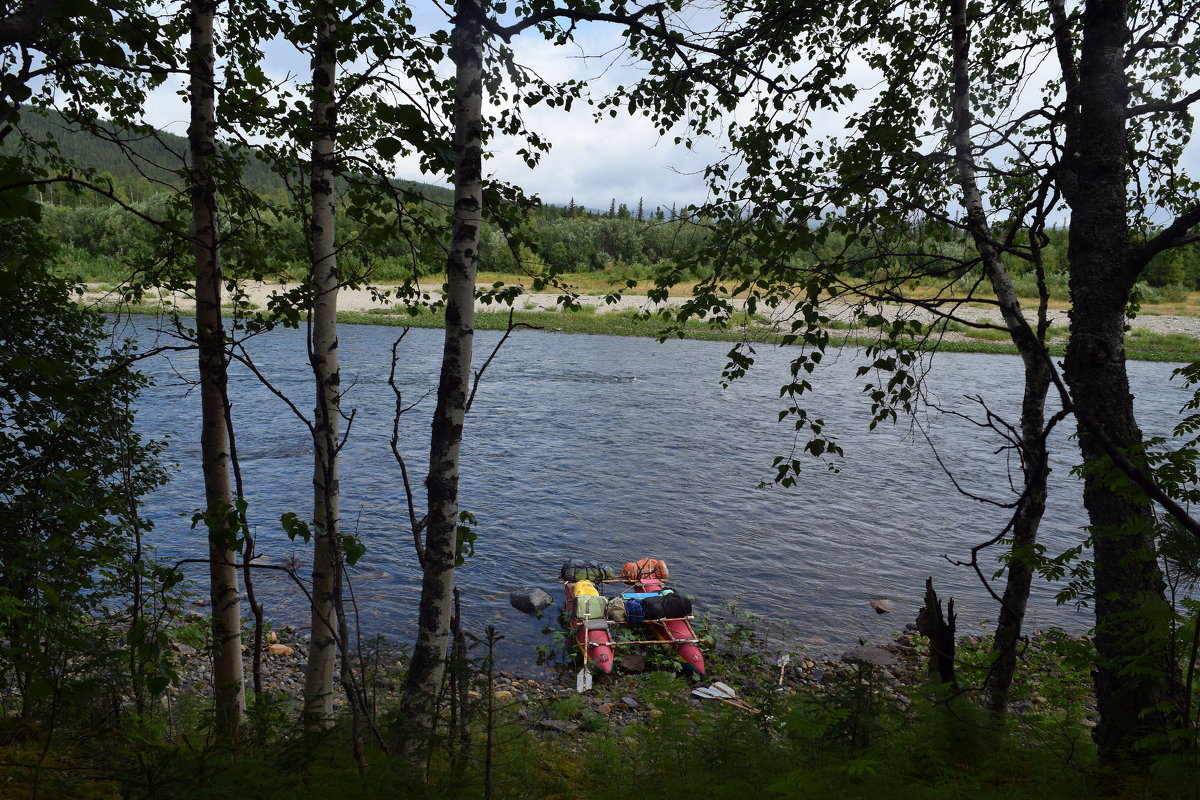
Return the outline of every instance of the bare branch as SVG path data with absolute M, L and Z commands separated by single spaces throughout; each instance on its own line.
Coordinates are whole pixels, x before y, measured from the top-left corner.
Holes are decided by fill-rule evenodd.
M 399 449 L 399 429 L 400 417 L 418 404 L 403 407 L 402 394 L 396 382 L 396 366 L 398 359 L 398 347 L 411 328 L 405 327 L 392 346 L 392 357 L 388 383 L 392 389 L 396 400 L 391 441 L 391 449 L 394 457 L 400 467 L 414 545 L 419 564 L 424 568 L 425 562 L 424 546 L 421 534 L 425 524 L 425 518 L 417 519 L 414 494 L 405 459 Z
M 252 569 L 259 569 L 283 572 L 288 575 L 302 592 L 311 606 L 312 600 L 311 595 L 307 587 L 297 573 L 297 567 L 292 564 L 266 564 L 250 562 L 248 566 Z M 215 564 L 242 569 L 247 566 L 241 563 L 210 559 L 198 558 L 188 558 L 175 561 L 172 568 L 178 570 L 183 564 Z
M 230 350 L 230 357 L 248 368 L 270 392 L 283 401 L 297 418 L 301 420 L 309 430 L 310 434 L 315 436 L 315 430 L 313 424 L 290 398 L 274 386 L 271 382 L 261 371 L 246 351 L 243 345 L 239 344 Z
M 1200 223 L 1200 204 L 1197 204 L 1178 216 L 1173 222 L 1150 240 L 1132 250 L 1129 256 L 1127 272 L 1139 275 L 1153 257 L 1162 251 L 1184 245 L 1197 240 L 1200 235 L 1191 231 Z
M 466 405 L 466 412 L 470 411 L 483 374 L 490 365 L 502 346 L 507 340 L 515 328 L 522 327 L 540 331 L 541 326 L 536 326 L 526 323 L 514 323 L 514 310 L 510 308 L 507 326 L 503 335 L 491 353 L 474 376 L 474 381 Z
M 1156 113 L 1185 112 L 1192 104 L 1200 100 L 1200 88 L 1190 94 L 1174 101 L 1162 101 L 1144 104 L 1127 108 L 1125 114 L 1127 118 Z

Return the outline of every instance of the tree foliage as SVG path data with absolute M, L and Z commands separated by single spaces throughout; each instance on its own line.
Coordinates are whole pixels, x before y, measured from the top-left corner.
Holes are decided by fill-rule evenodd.
M 150 524 L 139 516 L 139 497 L 167 481 L 157 460 L 161 445 L 143 441 L 133 428 L 136 397 L 145 380 L 129 369 L 128 352 L 107 350 L 104 319 L 74 304 L 73 285 L 50 274 L 51 248 L 26 219 L 0 222 L 6 249 L 0 260 L 0 302 L 8 311 L 0 317 L 0 578 L 0 634 L 9 644 L 0 660 L 1 679 L 15 681 L 27 713 L 52 700 L 69 658 L 91 660 L 95 669 L 76 669 L 69 680 L 102 684 L 121 648 L 97 646 L 96 615 L 128 613 L 138 585 L 144 580 L 149 593 L 155 569 L 141 540 Z

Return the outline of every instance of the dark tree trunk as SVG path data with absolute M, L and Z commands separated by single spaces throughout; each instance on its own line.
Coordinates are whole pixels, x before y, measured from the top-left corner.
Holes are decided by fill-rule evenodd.
M 1094 542 L 1096 639 L 1099 661 L 1094 677 L 1100 721 L 1094 732 L 1102 761 L 1135 765 L 1145 761 L 1147 745 L 1160 750 L 1163 744 L 1146 738 L 1163 736 L 1177 722 L 1175 669 L 1169 658 L 1169 609 L 1156 556 L 1152 506 L 1136 492 L 1114 491 L 1114 468 L 1105 466 L 1105 440 L 1138 461 L 1134 450 L 1143 439 L 1135 420 L 1125 361 L 1124 332 L 1128 302 L 1137 271 L 1130 268 L 1130 232 L 1127 220 L 1128 165 L 1125 114 L 1129 99 L 1123 56 L 1129 37 L 1126 0 L 1089 0 L 1085 6 L 1074 137 L 1078 150 L 1066 154 L 1064 187 L 1072 212 L 1069 234 L 1070 287 L 1072 296 L 1071 335 L 1063 368 L 1079 424 L 1079 443 L 1085 463 L 1084 496 Z
M 930 647 L 928 672 L 930 680 L 936 683 L 956 685 L 955 663 L 956 641 L 956 618 L 953 598 L 949 600 L 945 616 L 930 576 L 926 582 L 924 605 L 919 611 L 916 623 L 920 633 L 929 639 Z

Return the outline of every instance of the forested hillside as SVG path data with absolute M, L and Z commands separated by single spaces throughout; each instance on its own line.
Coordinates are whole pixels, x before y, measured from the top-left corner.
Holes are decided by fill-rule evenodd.
M 178 190 L 186 181 L 180 175 L 188 160 L 188 142 L 186 138 L 164 131 L 152 129 L 136 132 L 102 122 L 97 125 L 98 131 L 84 130 L 70 124 L 59 114 L 29 112 L 22 118 L 22 132 L 32 140 L 51 141 L 59 154 L 82 169 L 112 178 L 123 199 L 140 202 L 171 189 Z M 240 180 L 246 188 L 264 197 L 283 201 L 287 195 L 284 179 L 262 159 L 250 157 L 241 166 Z M 444 187 L 397 179 L 397 185 L 438 203 L 451 201 L 452 192 Z M 59 193 L 58 197 L 46 196 L 47 201 L 64 206 L 98 201 L 82 193 L 74 195 Z M 10 137 L 0 144 L 0 153 L 14 153 L 19 145 Z
M 111 183 L 116 201 L 91 192 L 50 184 L 40 194 L 44 204 L 41 229 L 61 246 L 67 271 L 85 280 L 117 280 L 131 269 L 153 260 L 159 230 L 148 219 L 167 219 L 181 198 L 179 171 L 186 162 L 187 140 L 158 130 L 144 135 L 114 134 L 110 125 L 104 128 L 121 145 L 86 131 L 72 130 L 56 118 L 30 114 L 26 132 L 33 138 L 53 140 L 62 156 L 84 170 L 96 172 L 99 183 Z M 672 258 L 692 252 L 707 238 L 704 226 L 681 218 L 677 208 L 646 210 L 641 200 L 628 204 L 612 198 L 608 212 L 589 211 L 580 205 L 541 205 L 525 213 L 515 257 L 513 242 L 493 223 L 484 223 L 479 250 L 486 269 L 510 273 L 549 266 L 566 273 L 600 273 L 616 281 L 651 278 L 665 271 Z M 245 188 L 260 196 L 266 205 L 259 218 L 259 239 L 271 245 L 255 254 L 265 260 L 266 274 L 298 280 L 306 269 L 297 255 L 304 252 L 304 234 L 297 217 L 288 210 L 296 203 L 281 177 L 261 160 L 249 159 L 241 169 Z M 355 256 L 370 261 L 374 280 L 393 283 L 413 274 L 428 275 L 444 270 L 444 240 L 424 234 L 416 237 L 374 241 L 369 249 L 358 248 Z M 429 201 L 425 213 L 438 214 L 449 203 L 452 193 L 441 187 L 398 180 L 395 185 Z M 342 223 L 354 239 L 355 222 L 340 212 Z M 685 277 L 701 277 L 693 271 Z
M 677 205 L 647 209 L 641 199 L 631 203 L 612 197 L 605 212 L 573 203 L 567 206 L 541 205 L 525 213 L 517 254 L 523 262 L 519 268 L 510 238 L 492 223 L 485 222 L 479 243 L 484 269 L 505 274 L 548 267 L 563 273 L 592 273 L 606 276 L 616 283 L 630 279 L 649 279 L 670 271 L 677 260 L 691 265 L 677 275 L 687 280 L 707 277 L 712 271 L 690 258 L 709 238 L 705 219 L 681 213 Z M 34 138 L 53 140 L 64 158 L 111 181 L 118 199 L 147 217 L 162 218 L 179 195 L 179 171 L 186 162 L 187 140 L 161 130 L 140 135 L 114 134 L 110 125 L 105 128 L 121 145 L 86 131 L 73 130 L 54 117 L 31 114 L 23 125 Z M 91 281 L 115 281 L 131 266 L 146 262 L 155 246 L 155 226 L 121 208 L 120 204 L 98 195 L 49 184 L 40 194 L 45 204 L 43 230 L 63 247 L 63 257 L 71 274 Z M 303 235 L 294 218 L 284 211 L 294 202 L 281 177 L 260 159 L 250 158 L 241 166 L 244 187 L 262 197 L 269 207 L 262 219 L 273 247 L 265 255 L 269 274 L 296 280 L 305 268 L 295 255 L 303 251 Z M 427 236 L 376 243 L 356 256 L 370 260 L 376 281 L 396 282 L 411 274 L 431 275 L 444 269 L 444 242 Z M 1200 245 L 1192 245 L 1157 255 L 1145 274 L 1144 300 L 1155 302 L 1179 300 L 1184 292 L 1200 290 Z M 796 254 L 798 263 L 837 258 L 850 265 L 849 277 L 861 278 L 882 267 L 871 260 L 869 246 L 846 248 L 844 234 L 832 233 L 809 255 Z M 1058 300 L 1070 299 L 1066 283 L 1067 230 L 1050 226 L 1043 252 L 1051 295 Z M 431 202 L 430 210 L 450 204 L 452 192 L 442 187 L 396 179 L 396 185 Z M 1038 289 L 1027 264 L 1015 259 L 1011 263 L 1022 294 L 1034 296 Z M 966 247 L 962 236 L 947 236 L 947 247 Z

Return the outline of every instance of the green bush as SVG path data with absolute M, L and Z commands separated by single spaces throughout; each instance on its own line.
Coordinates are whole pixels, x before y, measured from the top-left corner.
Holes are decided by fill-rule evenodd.
M 1070 294 L 1068 282 L 1068 276 L 1064 273 L 1051 273 L 1046 276 L 1045 282 L 1051 300 L 1064 301 L 1070 301 Z M 1033 272 L 1028 272 L 1012 276 L 1013 283 L 1019 297 L 1026 298 L 1038 298 L 1039 292 L 1036 276 Z
M 127 352 L 108 352 L 102 317 L 74 304 L 72 284 L 49 273 L 53 249 L 27 220 L 0 223 L 0 236 L 7 244 L 0 258 L 0 302 L 9 312 L 0 316 L 0 550 L 0 638 L 10 643 L 0 654 L 0 684 L 16 688 L 12 697 L 26 718 L 85 718 L 95 706 L 120 707 L 123 691 L 165 688 L 165 676 L 157 670 L 165 637 L 147 621 L 142 604 L 121 621 L 128 628 L 128 644 L 105 623 L 106 614 L 125 614 L 133 592 L 143 592 L 137 602 L 145 605 L 156 582 L 177 579 L 157 571 L 140 543 L 150 524 L 138 516 L 138 498 L 165 482 L 166 474 L 157 461 L 160 445 L 143 441 L 133 429 L 133 404 L 145 379 L 128 369 Z
M 1143 281 L 1136 284 L 1134 288 L 1134 298 L 1135 302 L 1148 305 L 1153 305 L 1167 303 L 1177 303 L 1186 301 L 1189 292 L 1185 287 L 1178 285 L 1172 285 L 1157 287 L 1151 285 Z

